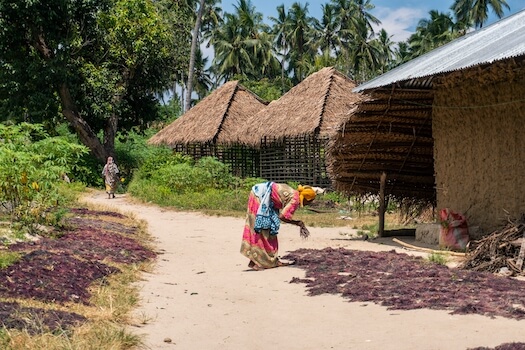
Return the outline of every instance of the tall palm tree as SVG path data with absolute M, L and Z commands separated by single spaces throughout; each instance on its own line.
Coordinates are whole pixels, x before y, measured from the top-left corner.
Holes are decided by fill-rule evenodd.
M 205 97 L 210 90 L 212 86 L 212 80 L 209 72 L 206 68 L 208 61 L 208 57 L 203 57 L 203 53 L 199 46 L 197 51 L 195 60 L 194 77 L 194 90 L 196 93 L 199 100 Z
M 222 78 L 227 80 L 237 75 L 243 76 L 254 79 L 260 79 L 263 74 L 270 72 L 274 73 L 277 62 L 272 56 L 272 51 L 270 27 L 263 23 L 262 14 L 256 11 L 250 0 L 238 0 L 238 4 L 234 5 L 235 11 L 233 14 L 226 13 L 224 17 L 224 23 L 217 28 L 213 33 L 210 39 L 210 44 L 214 46 L 215 54 L 213 63 L 218 66 L 217 70 Z
M 322 4 L 322 15 L 320 21 L 317 21 L 315 28 L 315 46 L 318 47 L 323 55 L 337 55 L 337 53 L 340 49 L 341 41 L 338 35 L 340 27 L 340 22 L 337 20 L 336 9 L 332 4 Z
M 459 36 L 460 34 L 456 29 L 457 27 L 453 19 L 449 13 L 445 13 L 434 10 L 429 11 L 430 19 L 421 19 L 416 28 L 416 32 L 409 37 L 408 41 L 413 58 L 419 56 L 444 44 L 449 42 Z
M 402 41 L 397 43 L 397 48 L 395 49 L 394 56 L 394 60 L 392 68 L 407 62 L 412 58 L 412 55 L 410 51 L 410 46 L 407 41 Z
M 202 23 L 201 27 L 202 32 L 202 36 L 204 40 L 209 40 L 214 30 L 215 30 L 223 23 L 223 19 L 222 8 L 218 4 L 219 0 L 205 0 L 205 4 L 204 11 L 202 17 Z
M 351 77 L 358 82 L 362 82 L 367 80 L 374 76 L 379 64 L 381 53 L 377 46 L 373 44 L 373 39 L 374 33 L 370 31 L 366 22 L 360 20 L 359 25 L 354 33 L 354 40 L 348 48 L 350 53 Z
M 358 10 L 357 13 L 358 13 L 358 17 L 365 22 L 369 30 L 373 32 L 373 28 L 372 24 L 379 25 L 381 24 L 381 21 L 369 12 L 375 8 L 375 5 L 371 4 L 371 0 L 355 0 L 355 3 Z
M 250 0 L 238 0 L 238 4 L 234 5 L 235 11 L 235 15 L 238 19 L 240 27 L 241 33 L 244 37 L 255 39 L 260 31 L 267 28 L 263 21 L 263 17 L 262 13 L 256 11 L 255 7 Z
M 271 33 L 264 31 L 259 33 L 257 40 L 253 40 L 253 51 L 255 62 L 254 69 L 251 75 L 256 79 L 260 79 L 265 78 L 272 79 L 280 75 L 281 69 L 281 63 L 276 56 L 274 52 L 274 37 Z
M 269 18 L 273 23 L 271 31 L 273 35 L 274 40 L 275 44 L 275 51 L 277 55 L 281 57 L 280 66 L 281 64 L 281 70 L 282 94 L 285 90 L 284 82 L 285 64 L 290 47 L 289 49 L 287 35 L 288 31 L 287 28 L 289 23 L 289 19 L 284 4 L 277 6 L 277 17 L 270 16 Z
M 269 19 L 273 22 L 272 29 L 272 33 L 274 37 L 277 50 L 281 50 L 285 52 L 289 49 L 287 38 L 287 27 L 289 23 L 289 18 L 283 3 L 276 8 L 277 12 L 277 17 L 270 16 Z
M 487 22 L 488 18 L 489 6 L 494 13 L 498 18 L 502 18 L 504 14 L 504 8 L 510 11 L 510 7 L 505 0 L 455 0 L 451 8 L 454 12 L 458 20 L 473 24 L 477 28 L 482 28 L 485 23 Z
M 372 45 L 375 46 L 378 53 L 378 73 L 381 74 L 391 69 L 392 64 L 394 56 L 394 52 L 393 48 L 395 43 L 391 40 L 392 36 L 388 34 L 386 30 L 382 28 L 379 32 L 376 38 L 372 41 Z
M 286 36 L 288 41 L 288 45 L 293 48 L 289 55 L 289 62 L 288 70 L 293 76 L 294 83 L 301 82 L 311 71 L 307 68 L 312 66 L 314 57 L 316 52 L 313 43 L 313 33 L 312 28 L 315 28 L 316 19 L 308 15 L 308 3 L 302 6 L 299 2 L 294 2 L 291 7 L 288 14 L 288 24 L 286 27 L 287 31 Z
M 364 77 L 370 75 L 363 66 L 364 62 L 375 65 L 367 69 L 375 70 L 378 60 L 378 50 L 370 44 L 374 35 L 373 24 L 380 25 L 380 21 L 370 13 L 374 7 L 369 0 L 331 0 L 336 12 L 338 20 L 340 24 L 339 36 L 341 39 L 341 54 L 338 59 L 347 75 L 353 76 L 357 79 L 364 79 Z
M 210 40 L 210 44 L 214 47 L 215 55 L 213 61 L 213 65 L 217 65 L 217 71 L 222 79 L 228 80 L 235 75 L 244 75 L 252 69 L 252 65 L 250 53 L 246 42 L 248 39 L 243 35 L 244 31 L 241 26 L 239 18 L 232 14 L 226 13 L 224 17 L 224 24 L 218 28 L 218 30 L 214 32 L 213 36 Z
M 187 79 L 186 94 L 185 102 L 184 107 L 184 111 L 188 111 L 191 107 L 191 95 L 193 91 L 193 87 L 194 69 L 196 54 L 200 40 L 199 41 L 202 16 L 204 12 L 205 0 L 200 0 L 198 11 L 196 17 L 194 28 L 192 35 L 192 41 L 191 45 L 189 66 Z

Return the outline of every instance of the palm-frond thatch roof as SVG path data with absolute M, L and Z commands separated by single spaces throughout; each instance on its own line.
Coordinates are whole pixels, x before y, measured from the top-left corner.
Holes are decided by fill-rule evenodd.
M 255 114 L 268 104 L 236 81 L 230 81 L 221 86 L 172 123 L 161 130 L 147 142 L 154 145 L 163 144 L 173 148 L 177 145 L 184 145 L 202 143 L 209 143 L 225 145 L 231 145 L 239 142 L 237 129 L 244 124 L 247 117 Z
M 245 143 L 257 146 L 263 137 L 271 137 L 277 140 L 282 138 L 307 135 L 328 136 L 336 132 L 337 128 L 343 123 L 349 112 L 361 99 L 361 94 L 351 91 L 357 86 L 353 81 L 332 67 L 326 67 L 308 77 L 277 100 L 273 101 L 258 113 L 252 117 L 250 121 L 245 124 L 246 129 L 242 130 L 239 137 Z
M 402 198 L 411 197 L 422 199 L 431 199 L 435 197 L 434 183 L 432 121 L 432 111 L 433 91 L 429 89 L 412 90 L 404 89 L 377 89 L 369 94 L 366 100 L 361 103 L 335 136 L 331 138 L 326 151 L 327 167 L 335 189 L 351 194 L 377 193 L 380 188 L 380 179 L 383 172 L 387 174 L 386 193 Z

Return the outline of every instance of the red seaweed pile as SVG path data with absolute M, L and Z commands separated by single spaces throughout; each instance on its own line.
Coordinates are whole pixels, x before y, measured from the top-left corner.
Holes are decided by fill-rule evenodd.
M 18 261 L 6 268 L 0 270 L 0 298 L 8 298 L 31 299 L 60 304 L 71 302 L 89 304 L 90 295 L 89 288 L 96 280 L 103 282 L 107 276 L 121 271 L 111 263 L 132 264 L 154 259 L 156 254 L 133 237 L 138 229 L 115 221 L 127 218 L 120 213 L 97 211 L 91 211 L 87 209 L 73 209 L 75 216 L 67 219 L 66 225 L 67 229 L 56 238 L 43 237 L 36 241 L 18 243 L 8 246 L 8 250 L 20 252 L 22 256 Z M 35 309 L 20 308 L 16 303 L 0 302 L 0 321 L 8 328 L 28 327 L 25 315 L 29 314 L 39 318 L 43 326 L 49 329 L 65 329 L 71 324 L 82 321 L 82 317 L 78 315 Z
M 40 334 L 43 332 L 51 332 L 60 330 L 61 332 L 70 330 L 72 326 L 80 324 L 86 321 L 85 317 L 75 313 L 56 310 L 49 310 L 31 307 L 23 307 L 15 302 L 0 302 L 0 319 L 4 328 L 11 329 L 24 330 L 33 335 Z
M 53 302 L 63 304 L 67 302 L 80 302 L 88 305 L 90 295 L 88 288 L 92 282 L 119 271 L 118 269 L 96 261 L 87 261 L 65 252 L 56 253 L 43 250 L 35 250 L 24 255 L 19 261 L 5 269 L 0 270 L 0 297 L 4 297 L 35 299 L 46 302 Z
M 357 302 L 373 302 L 394 309 L 406 310 L 426 308 L 431 309 L 449 310 L 451 314 L 479 314 L 491 317 L 499 316 L 516 319 L 525 319 L 525 295 L 522 291 L 525 287 L 525 282 L 485 272 L 455 269 L 429 262 L 423 258 L 398 253 L 394 251 L 384 252 L 357 251 L 341 248 L 335 249 L 327 248 L 322 250 L 302 249 L 292 252 L 283 258 L 297 261 L 295 266 L 306 269 L 305 279 L 295 278 L 290 283 L 305 283 L 310 295 L 331 294 L 339 294 L 350 301 Z
M 119 263 L 130 264 L 139 262 L 154 258 L 155 254 L 153 251 L 146 249 L 141 245 L 132 237 L 124 236 L 134 234 L 137 229 L 127 227 L 123 224 L 86 218 L 73 218 L 68 221 L 75 224 L 73 228 L 62 235 L 59 239 L 45 238 L 35 241 L 14 244 L 9 249 L 16 251 L 36 250 L 37 249 L 60 253 L 76 255 L 84 259 L 102 261 L 107 260 Z
M 511 343 L 508 343 L 502 344 L 493 348 L 483 347 L 479 347 L 468 349 L 469 350 L 524 350 L 525 348 L 525 343 L 520 343 L 515 342 Z

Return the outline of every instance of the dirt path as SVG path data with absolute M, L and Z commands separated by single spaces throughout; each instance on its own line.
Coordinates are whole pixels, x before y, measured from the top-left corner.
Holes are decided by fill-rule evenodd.
M 491 347 L 510 342 L 525 342 L 523 322 L 501 318 L 492 319 L 476 315 L 451 315 L 445 311 L 423 310 L 393 311 L 371 303 L 351 303 L 339 296 L 327 295 L 308 297 L 303 284 L 289 284 L 292 277 L 305 277 L 300 268 L 288 267 L 256 272 L 247 269 L 247 260 L 239 253 L 240 243 L 244 221 L 238 218 L 212 217 L 191 213 L 169 211 L 155 206 L 133 204 L 122 195 L 109 201 L 104 192 L 96 192 L 85 197 L 86 201 L 125 213 L 132 213 L 138 218 L 147 221 L 150 232 L 155 238 L 158 250 L 162 252 L 152 274 L 145 274 L 141 289 L 141 305 L 136 311 L 137 319 L 149 321 L 144 325 L 133 327 L 133 331 L 143 335 L 148 349 L 219 350 L 263 349 L 276 348 L 290 350 L 353 349 L 407 350 L 416 349 L 462 350 L 482 346 Z M 312 228 L 309 241 L 301 241 L 297 227 L 283 224 L 279 235 L 281 255 L 299 248 L 345 247 L 350 249 L 391 250 L 390 239 L 382 244 L 354 240 L 349 237 L 356 232 L 348 228 Z M 396 248 L 400 252 L 408 251 Z

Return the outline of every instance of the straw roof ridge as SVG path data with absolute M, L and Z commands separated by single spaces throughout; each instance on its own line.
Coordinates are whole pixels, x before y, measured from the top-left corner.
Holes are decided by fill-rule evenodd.
M 334 82 L 335 79 L 334 74 L 338 72 L 334 70 L 336 69 L 332 69 L 332 71 L 330 75 L 329 76 L 329 81 L 327 91 L 324 95 L 323 103 L 319 117 L 319 123 L 314 133 L 318 133 L 320 129 L 320 127 L 323 122 L 323 115 L 327 104 L 328 98 L 330 95 L 330 91 Z
M 234 99 L 234 97 L 238 90 L 240 85 L 238 81 L 235 81 L 235 85 L 232 91 L 230 96 L 232 96 L 228 99 L 228 103 L 225 111 L 218 126 L 215 134 L 212 139 L 212 143 L 216 143 L 217 141 L 218 136 L 222 130 L 223 128 L 224 123 L 228 115 L 231 106 Z
M 215 90 L 189 110 L 170 124 L 161 130 L 148 141 L 149 144 L 157 145 L 165 144 L 171 147 L 178 145 L 184 145 L 200 143 L 216 143 L 220 142 L 229 143 L 234 143 L 235 139 L 231 137 L 235 130 L 226 130 L 239 128 L 237 124 L 243 119 L 242 116 L 248 116 L 256 113 L 266 106 L 266 102 L 236 81 L 230 81 Z M 230 123 L 229 119 L 234 119 Z
M 244 131 L 246 142 L 256 147 L 262 138 L 268 138 L 278 141 L 288 137 L 299 137 L 312 134 L 322 136 L 328 136 L 333 133 L 346 117 L 347 112 L 360 100 L 360 95 L 351 91 L 357 85 L 352 80 L 332 67 L 325 67 L 309 76 L 278 99 L 273 101 L 250 119 L 246 126 L 247 130 Z

